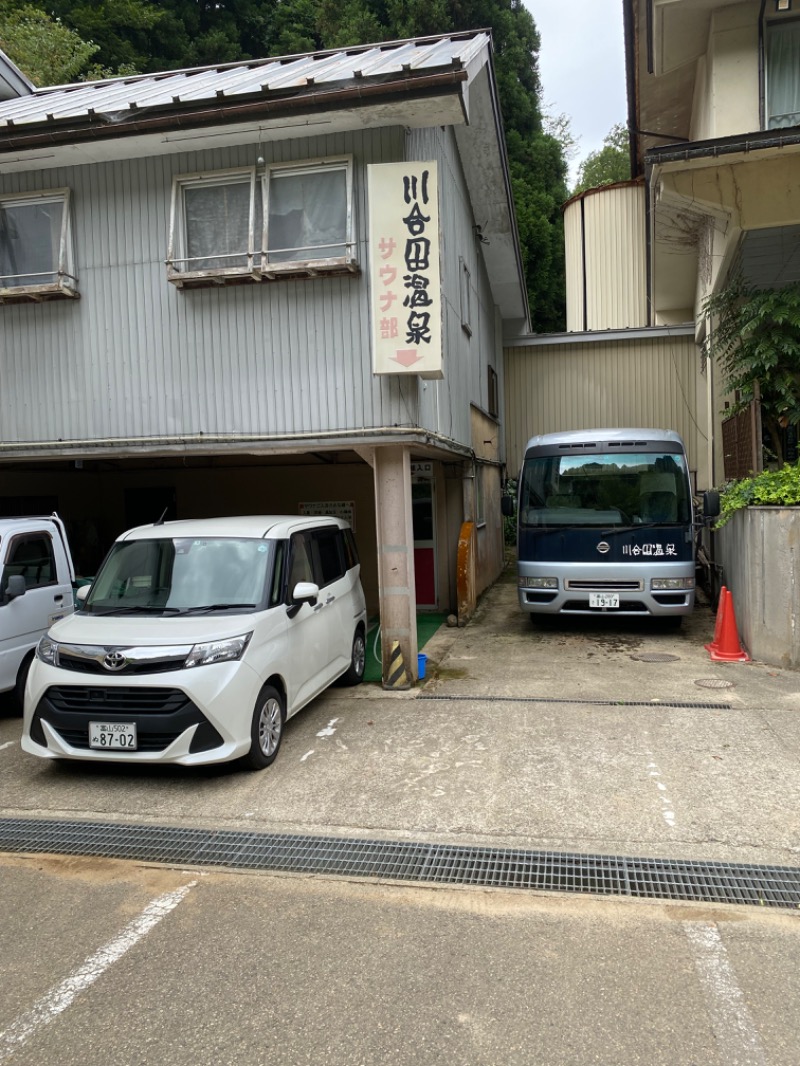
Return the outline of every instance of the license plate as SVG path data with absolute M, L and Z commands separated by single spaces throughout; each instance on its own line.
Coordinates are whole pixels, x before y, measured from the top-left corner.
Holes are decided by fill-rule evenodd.
M 590 593 L 589 600 L 589 606 L 592 608 L 619 608 L 619 593 Z
M 136 751 L 137 747 L 136 723 L 113 723 L 89 722 L 89 745 L 91 749 L 120 750 Z

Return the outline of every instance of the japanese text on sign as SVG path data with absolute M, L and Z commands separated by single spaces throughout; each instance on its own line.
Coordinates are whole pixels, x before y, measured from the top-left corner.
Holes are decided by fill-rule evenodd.
M 370 282 L 374 373 L 379 374 L 413 373 L 428 377 L 442 377 L 441 336 L 441 303 L 439 257 L 438 178 L 436 162 L 409 162 L 398 164 L 379 164 L 368 167 L 370 214 Z
M 303 516 L 331 516 L 343 519 L 355 530 L 355 501 L 330 501 L 300 502 L 299 507 L 299 514 Z
M 622 554 L 636 557 L 641 556 L 651 556 L 655 557 L 662 556 L 677 556 L 676 546 L 672 544 L 665 545 L 652 543 L 648 543 L 640 545 L 624 545 L 622 548 Z

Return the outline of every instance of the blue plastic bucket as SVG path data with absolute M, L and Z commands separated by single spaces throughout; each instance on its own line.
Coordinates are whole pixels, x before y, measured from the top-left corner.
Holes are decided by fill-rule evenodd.
M 418 653 L 418 679 L 421 680 L 425 679 L 426 673 L 427 655 L 423 653 Z

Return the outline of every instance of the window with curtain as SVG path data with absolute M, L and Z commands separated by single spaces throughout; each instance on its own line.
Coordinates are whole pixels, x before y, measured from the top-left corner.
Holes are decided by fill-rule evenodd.
M 0 289 L 17 289 L 23 292 L 58 288 L 63 284 L 75 288 L 75 279 L 70 276 L 71 266 L 69 261 L 68 200 L 66 191 L 42 195 L 5 197 L 0 199 Z
M 347 168 L 343 166 L 312 169 L 272 169 L 267 176 L 268 213 L 267 236 L 267 257 L 270 262 L 313 260 L 341 257 L 345 255 L 348 238 L 348 215 Z
M 297 165 L 271 166 L 258 174 L 255 168 L 211 174 L 182 176 L 175 179 L 168 263 L 168 274 L 174 282 L 221 275 L 267 277 L 292 271 L 312 262 L 314 272 L 353 267 L 351 165 L 348 158 Z
M 769 21 L 765 29 L 766 73 L 766 93 L 767 127 L 771 129 L 800 125 L 800 18 Z
M 260 198 L 254 198 L 252 177 L 245 177 L 215 184 L 202 182 L 186 185 L 183 190 L 183 198 L 185 233 L 185 265 L 187 270 L 246 269 L 251 267 L 254 249 L 260 248 L 261 237 Z

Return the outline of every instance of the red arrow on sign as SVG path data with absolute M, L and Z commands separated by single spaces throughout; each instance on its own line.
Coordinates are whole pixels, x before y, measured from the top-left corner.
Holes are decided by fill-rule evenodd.
M 417 349 L 397 349 L 393 359 L 402 365 L 408 367 L 421 360 L 421 358 L 418 353 Z

